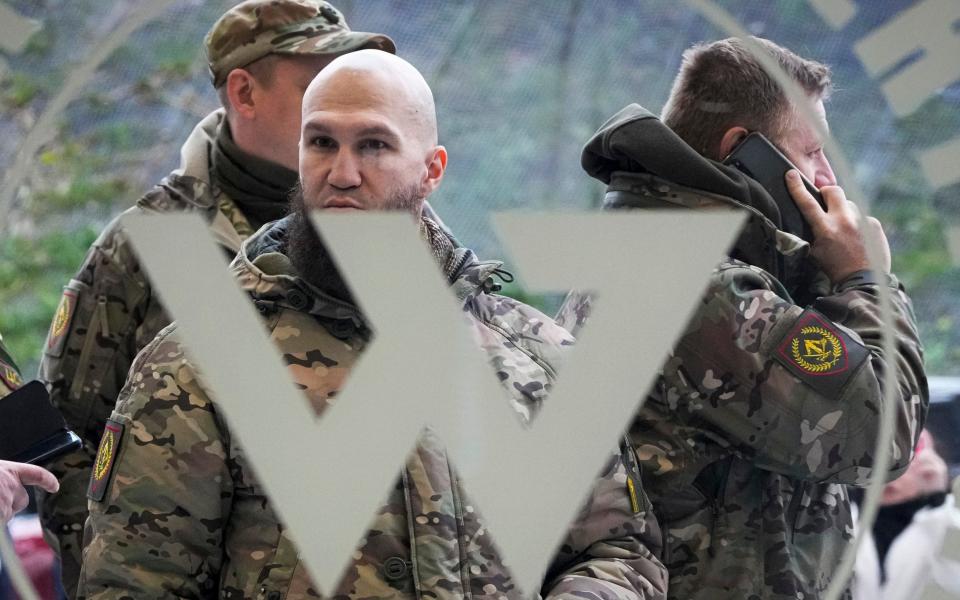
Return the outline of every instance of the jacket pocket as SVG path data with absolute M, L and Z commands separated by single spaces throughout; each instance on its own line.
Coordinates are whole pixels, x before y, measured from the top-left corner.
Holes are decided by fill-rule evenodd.
M 50 387 L 51 398 L 72 429 L 95 444 L 100 438 L 105 422 L 114 406 L 124 376 L 130 363 L 118 364 L 118 353 L 131 322 L 129 307 L 112 299 L 100 286 L 92 287 L 74 278 L 66 287 L 50 328 L 45 346 L 40 376 Z
M 74 378 L 70 386 L 68 397 L 73 400 L 80 400 L 85 392 L 85 385 L 89 380 L 98 389 L 101 379 L 96 376 L 101 374 L 106 366 L 105 363 L 108 356 L 113 354 L 112 350 L 107 352 L 98 351 L 98 347 L 102 347 L 102 343 L 108 340 L 110 334 L 106 309 L 107 300 L 105 295 L 97 295 L 93 300 L 91 315 L 88 322 L 80 352 Z M 90 391 L 95 394 L 95 389 Z

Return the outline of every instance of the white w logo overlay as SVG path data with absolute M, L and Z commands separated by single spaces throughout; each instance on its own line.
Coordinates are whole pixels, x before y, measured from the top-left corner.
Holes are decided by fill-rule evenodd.
M 518 586 L 532 594 L 559 542 L 703 291 L 710 271 L 731 244 L 743 220 L 739 213 L 647 212 L 640 214 L 503 214 L 494 222 L 530 291 L 560 291 L 574 287 L 595 293 L 595 309 L 590 322 L 532 428 L 525 430 L 465 323 L 461 310 L 407 214 L 313 215 L 313 219 L 376 334 L 333 405 L 320 420 L 292 384 L 251 303 L 235 285 L 201 218 L 193 215 L 127 216 L 123 224 L 165 305 L 179 323 L 179 334 L 266 486 L 275 509 L 292 532 L 303 559 L 321 590 L 334 589 L 377 508 L 381 505 L 425 426 L 438 433 Z M 194 260 L 187 270 L 168 258 L 171 246 Z

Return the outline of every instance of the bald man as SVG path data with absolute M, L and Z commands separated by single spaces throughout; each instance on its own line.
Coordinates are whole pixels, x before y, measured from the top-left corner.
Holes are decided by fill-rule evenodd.
M 448 156 L 439 144 L 432 95 L 421 75 L 407 62 L 382 52 L 360 51 L 335 59 L 309 87 L 304 97 L 299 157 L 300 182 L 293 215 L 268 225 L 244 243 L 232 267 L 242 286 L 254 299 L 297 387 L 304 390 L 318 416 L 323 414 L 371 340 L 367 322 L 306 218 L 305 210 L 394 210 L 407 212 L 463 304 L 463 309 L 521 419 L 528 420 L 537 412 L 553 379 L 554 361 L 571 342 L 569 335 L 537 310 L 492 292 L 500 262 L 481 262 L 422 213 L 423 201 L 441 183 Z M 208 391 L 203 386 L 172 325 L 139 355 L 107 428 L 90 489 L 91 503 L 80 595 L 87 598 L 222 598 L 295 599 L 319 596 L 290 535 Z M 414 449 L 332 596 L 338 598 L 520 598 L 520 594 L 483 529 L 479 509 L 473 511 L 438 438 L 427 431 Z M 615 452 L 548 571 L 541 593 L 549 598 L 664 598 L 665 570 L 657 558 L 661 533 L 645 512 L 646 498 L 630 495 L 639 475 L 628 457 Z

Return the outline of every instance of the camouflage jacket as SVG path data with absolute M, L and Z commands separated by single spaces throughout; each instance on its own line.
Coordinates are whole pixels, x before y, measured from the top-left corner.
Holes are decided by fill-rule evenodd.
M 86 489 L 97 445 L 134 357 L 171 321 L 154 292 L 117 220 L 111 222 L 91 247 L 77 275 L 67 283 L 47 337 L 40 369 L 40 379 L 46 383 L 53 401 L 73 430 L 85 441 L 83 449 L 55 461 L 49 468 L 62 483 L 58 493 L 51 495 L 40 492 L 40 513 L 48 543 L 61 554 L 64 588 L 72 598 L 80 572 L 82 530 L 87 514 Z M 209 151 L 224 114 L 218 110 L 201 121 L 186 140 L 181 152 L 181 165 L 128 211 L 164 212 L 195 211 L 205 215 L 218 242 L 233 256 L 244 239 L 252 233 L 251 227 L 234 203 L 210 183 Z
M 319 597 L 286 528 L 278 519 L 239 442 L 232 436 L 209 391 L 204 389 L 178 341 L 176 326 L 169 327 L 138 357 L 109 424 L 120 436 L 111 473 L 104 474 L 103 501 L 90 501 L 89 537 L 80 590 L 83 598 L 204 598 L 267 599 Z M 519 595 L 492 548 L 436 436 L 428 431 L 417 445 L 333 597 L 342 598 L 515 598 Z M 297 276 L 283 252 L 287 219 L 264 228 L 246 243 L 232 267 L 257 304 L 296 384 L 305 391 L 318 415 L 325 410 L 367 345 L 369 334 L 358 309 L 326 295 Z M 660 537 L 656 524 L 633 510 L 626 478 L 639 476 L 619 454 L 601 478 L 556 559 L 543 593 L 554 598 L 664 598 L 666 573 L 656 556 Z M 497 263 L 479 263 L 470 251 L 456 247 L 434 226 L 424 228 L 475 330 L 520 414 L 527 416 L 539 407 L 553 380 L 553 369 L 572 337 L 541 313 L 516 301 L 489 293 Z M 429 512 L 431 520 L 412 518 Z
M 647 111 L 635 106 L 620 113 L 587 144 L 582 161 L 587 170 L 608 184 L 606 208 L 673 208 L 734 207 L 749 213 L 749 220 L 731 253 L 714 271 L 698 307 L 663 366 L 628 433 L 641 461 L 643 484 L 664 534 L 664 562 L 670 572 L 669 597 L 681 599 L 818 598 L 829 584 L 841 554 L 853 536 L 847 485 L 864 486 L 873 475 L 890 480 L 905 470 L 924 419 L 928 399 L 920 345 L 910 302 L 894 277 L 880 283 L 860 274 L 829 289 L 815 272 L 805 282 L 797 279 L 810 248 L 806 242 L 777 230 L 766 202 L 743 176 L 692 153 L 671 172 L 668 164 L 649 160 L 646 153 L 687 152 L 659 146 L 682 142 Z M 876 474 L 872 468 L 882 413 L 895 410 L 895 434 L 889 471 Z M 573 293 L 562 308 L 557 321 L 576 333 L 589 312 L 590 297 Z M 730 196 L 676 183 L 678 178 L 730 178 Z M 889 329 L 880 317 L 878 286 L 887 284 L 893 299 L 894 321 Z M 896 336 L 895 354 L 886 356 L 881 347 L 884 329 Z M 888 407 L 882 401 L 884 387 L 895 386 L 896 405 Z M 896 362 L 896 379 L 884 374 Z
M 6 349 L 3 342 L 2 336 L 0 336 L 0 398 L 3 398 L 21 386 L 23 384 L 18 368 Z

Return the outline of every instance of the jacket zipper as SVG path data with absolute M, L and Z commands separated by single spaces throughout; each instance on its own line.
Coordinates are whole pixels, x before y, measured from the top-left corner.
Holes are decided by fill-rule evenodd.
M 409 537 L 410 553 L 410 573 L 414 587 L 415 596 L 418 600 L 422 600 L 422 592 L 419 574 L 419 567 L 416 543 L 416 533 L 414 525 L 414 516 L 412 510 L 411 488 L 407 469 L 405 466 L 401 471 L 401 475 L 406 512 L 406 517 Z
M 462 270 L 470 258 L 473 253 L 469 251 L 465 251 L 456 265 L 452 270 L 451 268 L 451 273 L 448 279 L 449 283 L 452 284 L 459 279 Z
M 710 545 L 708 549 L 708 554 L 712 557 L 716 556 L 717 547 L 721 541 L 716 536 L 717 526 L 721 513 L 721 506 L 733 461 L 733 456 L 728 456 L 725 460 L 717 487 L 715 488 L 715 492 L 712 496 L 710 504 L 713 519 L 712 519 L 710 535 Z
M 469 567 L 468 564 L 467 550 L 464 544 L 466 527 L 465 526 L 461 499 L 459 495 L 459 481 L 450 464 L 448 458 L 448 473 L 451 483 L 451 491 L 454 508 L 455 521 L 457 525 L 457 540 L 458 556 L 462 566 L 460 571 L 461 583 L 461 589 L 464 595 L 464 598 L 468 600 L 472 598 Z
M 788 543 L 791 543 L 793 540 L 799 514 L 800 507 L 806 487 L 806 482 L 801 480 L 794 485 L 793 497 L 792 497 L 786 514 L 788 521 L 789 529 L 787 532 L 787 537 Z

